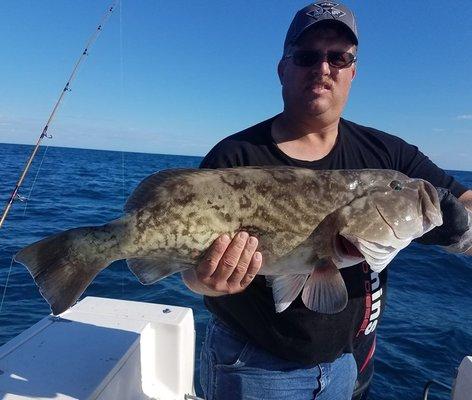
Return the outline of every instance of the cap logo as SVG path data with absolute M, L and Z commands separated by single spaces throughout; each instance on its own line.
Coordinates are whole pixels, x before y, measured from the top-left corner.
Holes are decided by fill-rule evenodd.
M 341 18 L 347 14 L 340 9 L 336 8 L 339 4 L 333 2 L 328 1 L 312 4 L 316 8 L 306 14 L 316 20 L 328 13 L 333 19 L 337 19 Z

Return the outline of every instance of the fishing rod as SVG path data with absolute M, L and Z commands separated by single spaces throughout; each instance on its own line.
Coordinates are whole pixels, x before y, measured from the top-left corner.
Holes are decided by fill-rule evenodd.
M 0 220 L 0 228 L 1 228 L 11 208 L 13 203 L 16 198 L 22 199 L 21 198 L 18 192 L 26 176 L 34 158 L 39 149 L 41 143 L 44 138 L 52 138 L 52 136 L 48 134 L 48 130 L 65 95 L 70 89 L 70 85 L 75 78 L 79 67 L 88 54 L 88 51 L 97 40 L 101 32 L 103 27 L 110 17 L 116 6 L 120 0 L 114 0 L 113 4 L 109 6 L 102 18 L 98 26 L 88 40 L 82 53 L 75 64 L 71 74 L 68 80 L 52 110 L 47 121 L 25 166 L 11 195 L 5 207 Z

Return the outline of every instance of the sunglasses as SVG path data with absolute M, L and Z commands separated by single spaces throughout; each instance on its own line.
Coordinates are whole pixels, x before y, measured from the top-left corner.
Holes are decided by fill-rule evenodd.
M 325 52 L 320 50 L 298 50 L 289 55 L 288 55 L 283 58 L 292 58 L 293 62 L 296 66 L 303 67 L 311 67 L 322 61 L 327 60 L 328 64 L 332 67 L 340 69 L 348 67 L 358 59 L 354 54 L 347 52 L 337 51 L 333 51 L 329 50 Z

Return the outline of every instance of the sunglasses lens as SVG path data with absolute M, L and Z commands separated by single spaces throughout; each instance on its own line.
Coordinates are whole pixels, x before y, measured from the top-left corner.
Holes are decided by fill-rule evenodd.
M 293 55 L 293 61 L 295 65 L 302 67 L 310 67 L 316 64 L 320 60 L 322 56 L 323 55 L 318 52 L 308 51 L 296 51 Z
M 339 68 L 343 68 L 346 67 L 351 64 L 354 60 L 354 55 L 348 52 L 339 52 L 331 51 L 333 52 L 328 52 L 328 62 L 331 66 Z
M 311 67 L 320 62 L 324 57 L 324 53 L 320 51 L 298 50 L 293 53 L 291 57 L 295 65 L 301 67 Z M 327 60 L 329 64 L 333 67 L 339 68 L 343 68 L 349 66 L 355 60 L 355 56 L 348 52 L 327 51 Z

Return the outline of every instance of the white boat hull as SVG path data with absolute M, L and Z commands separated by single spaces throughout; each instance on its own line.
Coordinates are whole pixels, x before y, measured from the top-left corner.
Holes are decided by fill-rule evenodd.
M 130 400 L 153 399 L 169 400 L 184 399 L 185 395 L 194 393 L 193 383 L 195 346 L 195 330 L 192 310 L 188 308 L 138 302 L 88 297 L 58 317 L 48 316 L 0 348 L 0 398 L 5 400 L 20 399 L 85 399 L 110 400 L 125 399 Z

